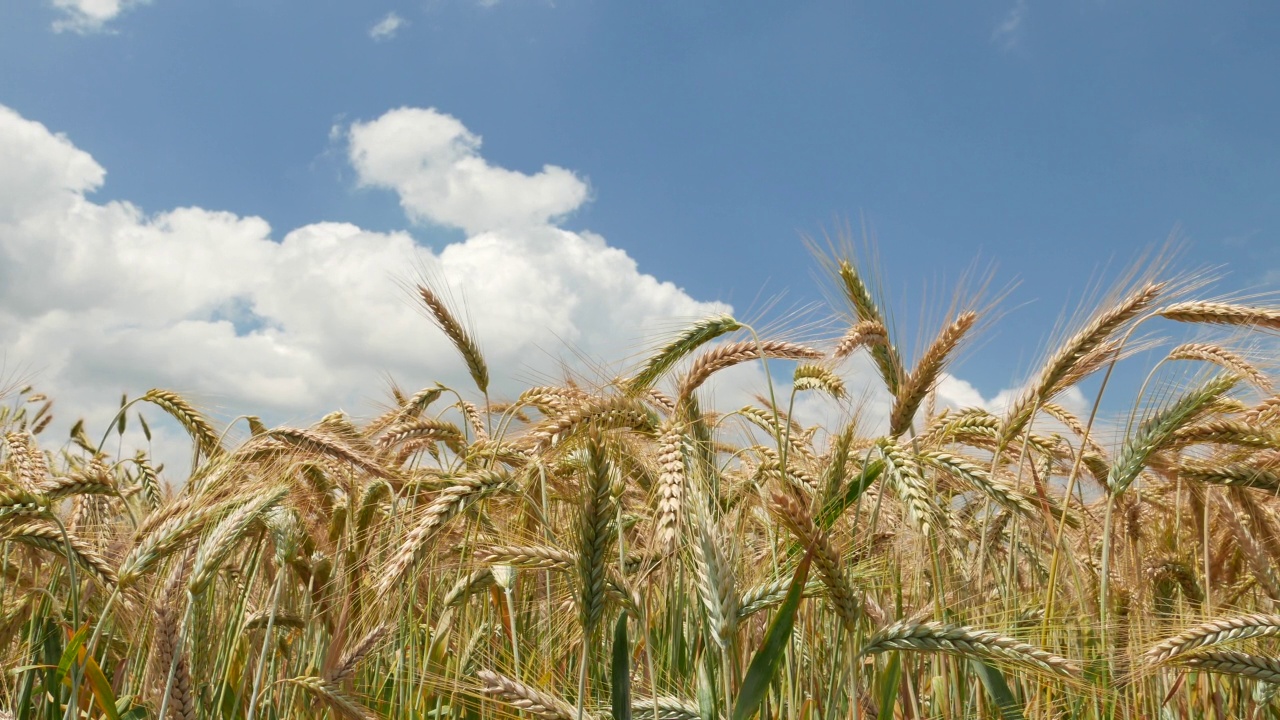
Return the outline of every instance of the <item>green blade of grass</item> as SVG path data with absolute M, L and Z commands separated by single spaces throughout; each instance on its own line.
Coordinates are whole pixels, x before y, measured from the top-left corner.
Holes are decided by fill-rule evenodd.
M 1001 671 L 989 664 L 978 660 L 970 660 L 970 667 L 978 677 L 992 701 L 997 707 L 1003 720 L 1025 720 L 1020 704 L 1011 691 Z
M 614 720 L 631 720 L 630 663 L 630 652 L 627 631 L 627 614 L 622 612 L 617 622 L 614 635 L 611 670 L 611 686 L 612 716 Z
M 733 707 L 731 720 L 750 720 L 757 712 L 764 699 L 770 684 L 784 656 L 790 640 L 795 620 L 802 598 L 812 558 L 812 551 L 805 556 L 796 571 L 785 599 L 771 623 L 761 646 L 752 659 Z

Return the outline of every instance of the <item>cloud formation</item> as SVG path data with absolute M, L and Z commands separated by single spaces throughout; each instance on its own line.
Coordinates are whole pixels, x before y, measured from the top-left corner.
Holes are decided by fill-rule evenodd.
M 379 42 L 392 39 L 403 26 L 407 24 L 406 20 L 393 11 L 383 18 L 369 30 L 369 36 L 375 41 Z
M 530 378 L 559 375 L 561 359 L 577 354 L 614 361 L 637 351 L 646 337 L 727 307 L 694 299 L 675 286 L 639 271 L 634 260 L 596 234 L 563 230 L 553 221 L 586 201 L 586 186 L 566 169 L 550 168 L 531 176 L 491 166 L 478 154 L 479 140 L 454 118 L 432 110 L 400 109 L 349 128 L 350 153 L 361 183 L 395 189 L 411 218 L 465 228 L 468 238 L 433 251 L 403 232 L 377 233 L 346 223 L 314 223 L 276 235 L 264 219 L 196 207 L 149 213 L 126 201 L 96 203 L 88 196 L 105 182 L 105 169 L 66 138 L 0 105 L 0 342 L 7 350 L 4 372 L 32 375 L 39 389 L 57 398 L 60 422 L 85 414 L 100 427 L 110 418 L 121 391 L 135 397 L 154 385 L 191 393 L 226 417 L 249 411 L 276 421 L 305 422 L 339 406 L 359 415 L 384 394 L 384 373 L 411 390 L 437 380 L 468 390 L 471 382 L 451 346 L 427 321 L 407 288 L 421 272 L 447 281 L 495 370 L 495 394 L 514 393 Z
M 131 7 L 148 2 L 150 0 L 51 0 L 52 6 L 61 12 L 62 17 L 54 22 L 53 28 L 56 32 L 69 31 L 85 34 L 103 31 L 107 23 Z
M 1028 12 L 1026 0 L 1017 0 L 1015 4 L 994 29 L 991 37 L 992 41 L 1006 51 L 1011 50 L 1021 42 L 1023 28 Z
M 362 185 L 392 189 L 399 195 L 402 207 L 412 219 L 461 228 L 470 234 L 550 225 L 588 200 L 588 185 L 565 168 L 548 165 L 534 176 L 490 165 L 480 156 L 481 138 L 467 130 L 457 119 L 430 109 L 402 108 L 390 111 L 373 121 L 350 126 L 350 160 Z

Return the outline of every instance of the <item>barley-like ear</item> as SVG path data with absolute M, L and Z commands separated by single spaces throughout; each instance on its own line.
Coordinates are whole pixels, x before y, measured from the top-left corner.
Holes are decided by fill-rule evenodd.
M 899 386 L 895 396 L 895 402 L 890 418 L 890 435 L 899 436 L 910 428 L 920 404 L 939 378 L 949 358 L 964 336 L 977 320 L 977 313 L 970 311 L 962 314 L 941 332 L 921 359 L 916 368 Z
M 1212 363 L 1246 379 L 1263 392 L 1269 394 L 1273 392 L 1272 384 L 1265 374 L 1239 354 L 1217 345 L 1202 343 L 1187 343 L 1172 349 L 1167 358 L 1171 360 L 1194 360 Z
M 274 446 L 271 441 L 280 441 L 286 446 L 295 448 L 303 452 L 324 456 L 346 463 L 377 477 L 387 478 L 392 474 L 381 466 L 376 459 L 367 456 L 350 446 L 335 434 L 314 430 L 280 427 L 254 437 L 238 451 L 237 455 L 252 456 L 254 452 L 266 451 L 269 455 Z
M 1160 449 L 1178 429 L 1192 419 L 1211 402 L 1229 391 L 1238 380 L 1234 375 L 1220 375 L 1209 379 L 1151 415 L 1125 443 L 1118 454 L 1107 479 L 1108 490 L 1113 494 L 1123 493 L 1138 475 L 1153 453 Z
M 188 590 L 194 596 L 199 596 L 205 591 L 214 578 L 217 571 L 251 526 L 266 509 L 274 505 L 284 498 L 288 491 L 284 487 L 261 493 L 256 497 L 233 511 L 219 523 L 201 545 L 196 554 Z
M 828 594 L 839 618 L 850 628 L 855 625 L 861 614 L 861 605 L 843 570 L 844 564 L 841 554 L 833 547 L 827 534 L 819 530 L 813 521 L 810 511 L 791 495 L 776 491 L 772 497 L 772 508 L 775 514 L 806 550 L 812 552 L 821 580 L 828 590 Z
M 1007 510 L 1030 517 L 1039 514 L 1029 497 L 1002 481 L 992 477 L 989 472 L 968 459 L 945 452 L 925 451 L 916 456 L 922 463 L 930 465 L 966 482 L 990 497 Z
M 565 701 L 551 694 L 537 690 L 511 679 L 488 670 L 481 670 L 476 674 L 483 684 L 483 691 L 519 709 L 544 720 L 577 720 L 577 710 Z
M 633 700 L 631 707 L 632 717 L 638 720 L 647 720 L 656 716 L 657 720 L 701 720 L 701 713 L 696 703 L 673 697 L 663 696 L 654 698 L 641 698 Z
M 138 471 L 142 494 L 149 508 L 154 511 L 159 507 L 163 499 L 162 491 L 157 473 L 148 460 L 144 451 L 138 450 L 133 460 Z
M 859 321 L 876 323 L 882 329 L 887 328 L 885 317 L 875 302 L 869 289 L 856 270 L 848 261 L 840 260 L 838 270 L 845 296 Z M 901 382 L 905 377 L 905 371 L 899 356 L 885 332 L 883 342 L 868 343 L 871 355 L 890 393 L 896 396 Z
M 825 392 L 836 400 L 842 399 L 848 394 L 843 380 L 830 369 L 818 364 L 805 363 L 797 366 L 793 375 L 793 386 L 796 391 L 813 390 Z
M 1144 653 L 1144 659 L 1149 663 L 1162 663 L 1199 648 L 1239 640 L 1258 637 L 1268 637 L 1280 635 L 1280 615 L 1254 614 L 1213 620 L 1197 625 L 1159 643 Z
M 456 479 L 454 484 L 442 490 L 426 508 L 415 527 L 406 535 L 402 545 L 387 565 L 378 586 L 380 596 L 390 592 L 393 585 L 404 581 L 404 574 L 419 559 L 426 548 L 427 542 L 449 521 L 483 498 L 502 491 L 511 486 L 513 480 L 505 473 L 486 470 Z
M 812 360 L 821 357 L 822 353 L 806 346 L 782 341 L 745 341 L 733 343 L 729 343 L 702 354 L 695 360 L 680 384 L 678 395 L 682 398 L 688 397 L 716 372 L 748 361 L 763 358 L 771 358 L 802 360 Z
M 1268 429 L 1251 425 L 1245 422 L 1225 420 L 1211 420 L 1182 427 L 1175 432 L 1171 440 L 1171 444 L 1184 445 L 1199 443 L 1211 443 L 1260 448 L 1280 448 L 1280 435 Z
M 415 418 L 391 426 L 377 441 L 378 448 L 391 449 L 411 440 L 424 439 L 443 443 L 456 454 L 461 454 L 465 451 L 462 430 L 453 423 L 430 418 Z
M 697 588 L 707 614 L 710 627 L 716 642 L 723 648 L 731 644 L 736 628 L 739 603 L 732 561 L 731 549 L 720 535 L 718 525 L 710 516 L 705 499 L 696 497 L 692 501 L 692 552 L 694 560 L 694 571 Z
M 195 697 L 190 672 L 190 660 L 183 642 L 183 622 L 189 598 L 183 589 L 193 558 L 193 553 L 189 552 L 172 567 L 157 598 L 156 618 L 153 630 L 150 679 L 161 704 L 168 704 L 167 720 L 195 720 Z M 165 695 L 166 686 L 169 690 L 166 700 Z M 172 684 L 169 679 L 172 672 Z
M 148 391 L 141 399 L 156 405 L 169 414 L 182 425 L 206 457 L 212 458 L 222 454 L 222 449 L 218 435 L 207 419 L 175 392 L 156 388 Z
M 613 538 L 613 525 L 614 515 L 610 494 L 616 469 L 597 438 L 591 438 L 585 449 L 586 455 L 581 484 L 581 496 L 579 502 L 577 562 L 579 586 L 578 604 L 584 636 L 590 641 L 598 627 L 604 610 L 604 600 L 607 552 Z
M 1217 324 L 1263 328 L 1273 330 L 1280 330 L 1280 310 L 1272 308 L 1248 306 L 1229 303 L 1190 301 L 1170 305 L 1162 309 L 1159 313 L 1162 317 L 1181 322 Z
M 1280 492 L 1280 474 L 1272 470 L 1239 463 L 1227 464 L 1211 464 L 1187 461 L 1179 469 L 1180 476 L 1207 484 L 1235 487 L 1250 487 L 1274 493 Z
M 868 639 L 860 653 L 867 655 L 893 650 L 953 654 L 981 660 L 994 660 L 1037 669 L 1068 677 L 1077 677 L 1081 671 L 1069 660 L 1009 637 L 1002 636 L 992 631 L 980 630 L 964 626 L 934 622 L 917 623 L 909 621 L 899 621 L 879 631 Z
M 1268 683 L 1280 683 L 1280 658 L 1251 655 L 1234 651 L 1204 651 L 1176 659 L 1176 664 L 1208 672 L 1243 677 Z
M 690 326 L 652 355 L 626 384 L 628 392 L 637 393 L 650 387 L 665 373 L 682 359 L 704 344 L 727 333 L 735 331 L 743 327 L 737 320 L 726 314 L 705 318 Z
M 670 425 L 660 436 L 658 461 L 660 470 L 657 486 L 658 505 L 657 533 L 659 545 L 668 548 L 680 533 L 680 519 L 682 515 L 684 491 L 686 483 L 686 472 L 683 445 L 684 439 L 679 429 Z
M 48 478 L 37 486 L 37 490 L 51 501 L 79 495 L 119 495 L 110 475 L 103 472 L 95 472 L 92 468 L 86 473 L 75 473 L 65 476 Z
M 521 439 L 522 445 L 535 453 L 540 452 L 586 429 L 602 431 L 619 428 L 628 428 L 639 431 L 652 432 L 655 424 L 654 418 L 638 399 L 623 397 L 608 397 L 582 403 L 568 411 L 540 423 Z
M 336 686 L 341 686 L 353 677 L 358 666 L 377 646 L 390 630 L 389 626 L 383 624 L 377 626 L 367 634 L 344 654 L 335 669 L 324 679 Z
M 906 505 L 908 516 L 923 535 L 928 536 L 936 529 L 940 527 L 942 515 L 931 498 L 930 488 L 925 482 L 916 463 L 903 448 L 889 440 L 885 439 L 880 442 L 881 454 L 885 463 L 885 476 L 892 482 L 894 490 Z
M 481 393 L 487 393 L 489 381 L 489 370 L 478 345 L 440 297 L 428 287 L 419 284 L 417 289 L 435 324 L 446 335 L 462 357 L 474 382 Z
M 48 479 L 49 471 L 45 457 L 31 433 L 23 431 L 13 431 L 6 433 L 5 438 L 9 460 L 15 466 L 17 483 L 28 492 L 34 491 L 36 487 Z
M 1165 287 L 1165 283 L 1149 283 L 1130 293 L 1115 305 L 1097 314 L 1049 358 L 1036 381 L 1010 407 L 1006 414 L 1001 439 L 1003 445 L 1018 434 L 1030 420 L 1037 401 L 1041 403 L 1048 401 L 1068 385 L 1077 373 L 1077 366 L 1089 358 L 1096 349 L 1109 347 L 1105 344 L 1117 330 L 1153 304 Z M 1112 353 L 1102 354 L 1102 361 Z
M 502 565 L 527 569 L 552 569 L 560 571 L 570 571 L 577 567 L 578 559 L 573 553 L 549 546 L 485 546 L 476 550 L 474 556 L 477 561 L 490 565 Z
M 336 683 L 329 681 L 317 676 L 301 676 L 284 680 L 302 689 L 334 713 L 335 717 L 342 718 L 346 720 L 378 720 L 378 716 L 370 710 L 343 693 Z
M 34 518 L 49 515 L 49 503 L 46 499 L 31 492 L 18 487 L 0 488 L 0 520 L 23 518 Z
M 34 547 L 65 557 L 70 544 L 71 559 L 87 571 L 104 587 L 113 588 L 119 583 L 115 570 L 104 560 L 90 544 L 68 531 L 65 541 L 61 530 L 51 523 L 42 521 L 33 521 L 5 528 L 3 541 L 17 542 Z
M 204 503 L 194 503 L 191 498 L 186 498 L 151 514 L 135 535 L 135 543 L 119 567 L 119 581 L 122 588 L 129 586 L 146 575 L 158 562 L 184 548 L 194 538 L 202 533 L 213 518 L 226 508 L 226 504 Z
M 848 357 L 861 347 L 873 347 L 886 345 L 888 341 L 888 333 L 884 326 L 878 321 L 869 320 L 859 322 L 849 328 L 838 342 L 832 354 L 833 359 L 839 361 Z
M 488 440 L 489 436 L 479 410 L 474 404 L 464 400 L 459 400 L 458 404 L 463 414 L 471 428 L 476 442 L 483 442 Z

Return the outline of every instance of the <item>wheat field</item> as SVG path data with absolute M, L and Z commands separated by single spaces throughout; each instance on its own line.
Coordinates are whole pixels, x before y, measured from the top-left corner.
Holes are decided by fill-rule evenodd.
M 1263 302 L 1206 297 L 1203 279 L 1136 273 L 1095 308 L 1083 308 L 1001 410 L 944 406 L 935 392 L 949 364 L 996 316 L 988 302 L 960 297 L 918 350 L 903 344 L 862 267 L 829 257 L 838 333 L 762 332 L 729 315 L 703 319 L 664 339 L 615 379 L 566 378 L 504 400 L 491 396 L 483 344 L 431 287 L 418 287 L 418 300 L 464 362 L 472 384 L 394 393 L 385 414 L 360 420 L 335 412 L 309 428 L 266 427 L 254 416 L 220 428 L 183 396 L 161 388 L 125 401 L 109 427 L 73 426 L 70 440 L 49 438 L 51 402 L 34 388 L 13 389 L 0 413 L 0 718 L 227 718 L 653 720 L 976 718 L 1275 718 L 1280 672 L 1280 399 L 1258 350 L 1280 326 L 1280 310 Z M 119 454 L 114 437 L 144 420 L 141 412 L 166 414 L 190 435 L 191 466 L 163 469 L 145 452 Z M 752 363 L 769 379 L 757 403 L 735 410 L 713 409 L 707 391 L 718 372 Z M 846 382 L 854 366 L 871 369 L 889 401 L 887 416 L 873 419 Z M 844 411 L 832 426 L 808 426 L 794 410 L 804 395 L 824 396 Z M 1132 365 L 1142 384 L 1115 381 L 1112 369 Z

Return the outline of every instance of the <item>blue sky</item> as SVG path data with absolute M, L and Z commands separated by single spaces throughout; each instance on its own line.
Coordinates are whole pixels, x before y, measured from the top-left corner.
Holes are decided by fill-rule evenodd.
M 818 300 L 812 260 L 799 238 L 864 220 L 875 233 L 891 300 L 911 340 L 922 294 L 946 285 L 974 260 L 997 264 L 997 285 L 1020 280 L 999 328 L 963 366 L 964 376 L 987 398 L 1018 380 L 1039 353 L 1051 326 L 1091 283 L 1177 230 L 1188 246 L 1180 266 L 1224 265 L 1230 276 L 1221 289 L 1275 290 L 1280 281 L 1280 8 L 1264 2 L 985 2 L 921 4 L 822 2 L 756 3 L 427 0 L 415 2 L 213 0 L 35 0 L 6 6 L 0 26 L 0 107 L 65 139 L 107 171 L 104 184 L 70 192 L 100 207 L 123 202 L 136 214 L 127 232 L 155 231 L 161 215 L 181 207 L 234 215 L 204 216 L 165 237 L 235 228 L 278 244 L 293 230 L 344 222 L 394 246 L 405 232 L 439 256 L 476 271 L 514 251 L 500 246 L 464 261 L 462 249 L 497 225 L 469 210 L 441 209 L 389 164 L 360 166 L 353 153 L 359 127 L 390 131 L 390 119 L 458 123 L 440 131 L 467 147 L 454 159 L 533 180 L 502 188 L 552 187 L 544 165 L 563 169 L 560 198 L 533 209 L 530 224 L 571 237 L 582 258 L 633 258 L 640 273 L 570 275 L 550 280 L 605 294 L 622 281 L 641 312 L 695 314 L 722 302 L 744 311 L 785 290 L 785 304 Z M 378 365 L 376 352 L 351 362 L 350 373 L 289 386 L 289 356 L 319 366 L 346 357 L 277 336 L 245 338 L 255 322 L 293 327 L 269 306 L 306 300 L 241 288 L 205 296 L 181 314 L 134 322 L 126 309 L 107 321 L 98 340 L 109 345 L 134 325 L 161 332 L 248 312 L 233 339 L 256 343 L 281 365 L 260 378 L 283 412 L 304 413 L 302 397 L 343 397 L 328 389 Z M 51 361 L 42 373 L 69 392 L 111 379 L 150 385 L 123 349 L 117 359 Z M 31 356 L 41 346 L 34 310 L 0 322 L 14 364 L 42 368 Z M 594 327 L 583 314 L 558 319 L 553 334 L 602 353 L 637 347 L 638 337 L 594 345 L 573 335 Z M 161 379 L 209 390 L 174 357 Z M 245 239 L 245 259 L 207 239 L 213 258 L 246 263 L 264 251 Z M 325 265 L 321 246 L 344 233 L 326 225 L 326 240 L 307 245 L 307 267 Z M 493 321 L 513 327 L 541 321 L 533 312 Z M 651 297 L 643 274 L 677 286 Z M 512 200 L 505 189 L 483 199 L 490 211 Z M 390 115 L 399 108 L 434 109 L 434 115 Z M 85 243 L 114 243 L 99 226 Z M 187 342 L 216 342 L 207 326 Z M 66 159 L 41 136 L 55 165 Z M 271 229 L 242 227 L 256 216 Z M 411 366 L 390 358 L 382 371 Z

